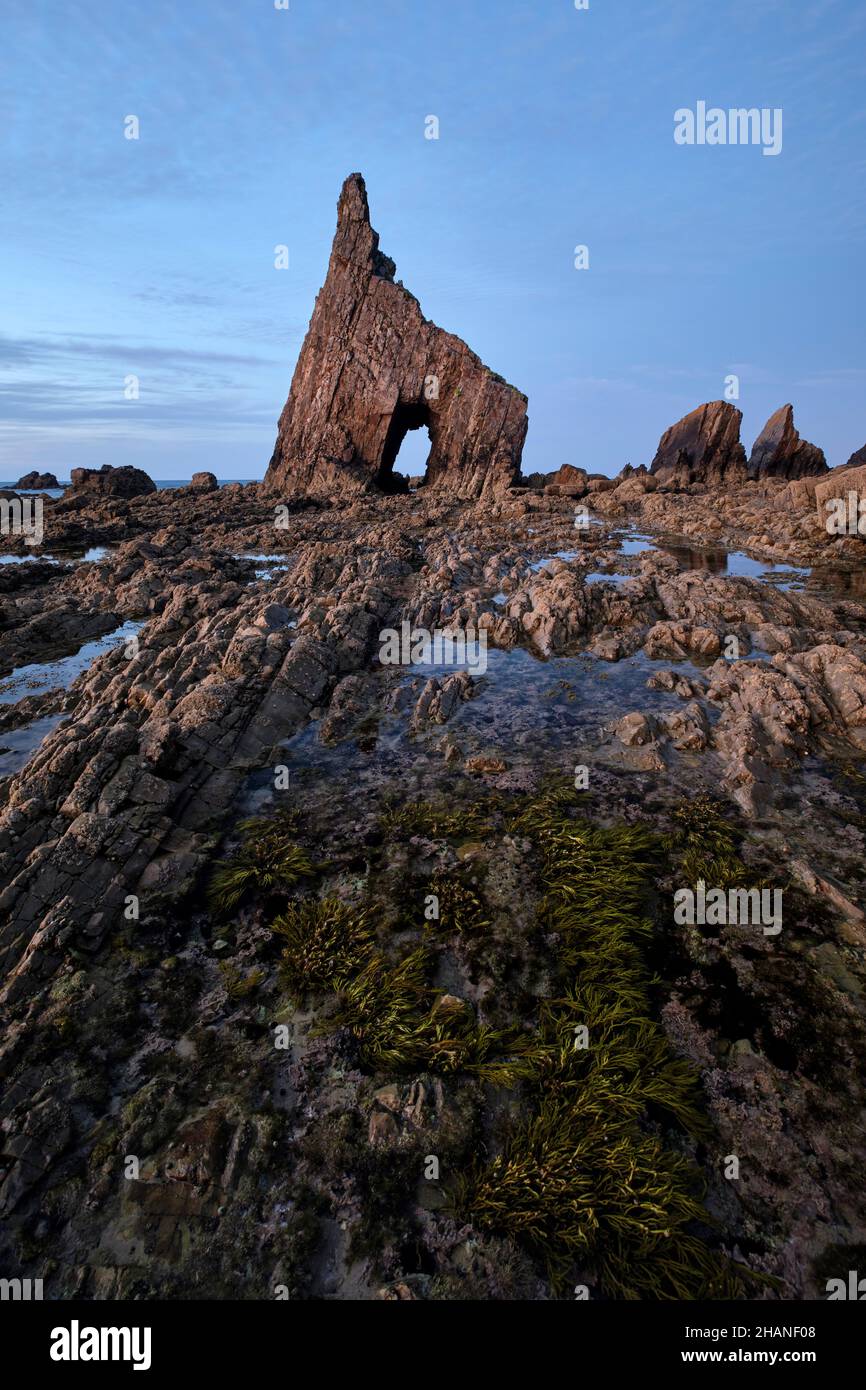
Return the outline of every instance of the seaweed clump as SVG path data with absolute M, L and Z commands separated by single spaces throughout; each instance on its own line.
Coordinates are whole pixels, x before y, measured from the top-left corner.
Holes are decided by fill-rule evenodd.
M 432 839 L 463 839 L 487 833 L 491 828 L 478 807 L 470 806 L 457 809 L 450 805 L 437 804 L 430 801 L 420 800 L 386 808 L 381 819 L 382 828 L 390 834 L 401 837 L 420 836 Z
M 474 1223 L 527 1241 L 544 1260 L 554 1289 L 561 1290 L 576 1266 L 590 1267 L 608 1297 L 687 1299 L 736 1296 L 742 1289 L 734 1271 L 699 1235 L 696 1228 L 709 1225 L 699 1170 L 683 1153 L 662 1143 L 660 1118 L 699 1139 L 710 1131 L 700 1107 L 697 1074 L 671 1051 L 661 1027 L 650 1015 L 650 979 L 641 948 L 652 929 L 646 913 L 652 880 L 661 865 L 661 842 L 643 827 L 597 828 L 568 814 L 569 797 L 557 792 L 533 802 L 514 824 L 539 849 L 544 895 L 538 913 L 545 930 L 554 936 L 563 985 L 560 995 L 543 1006 L 534 1072 L 529 1082 L 532 1117 L 513 1129 L 501 1153 L 463 1173 L 454 1192 L 455 1208 Z
M 679 871 L 687 884 L 695 885 L 700 881 L 718 888 L 725 889 L 742 885 L 748 879 L 748 871 L 739 853 L 742 836 L 724 813 L 721 804 L 708 795 L 701 795 L 690 801 L 683 801 L 674 811 L 675 831 L 667 838 L 667 848 L 679 860 Z
M 252 890 L 267 893 L 292 890 L 301 879 L 315 876 L 317 871 L 307 852 L 291 838 L 296 826 L 296 815 L 292 812 L 283 812 L 272 818 L 258 817 L 245 820 L 237 826 L 242 836 L 240 847 L 229 859 L 217 861 L 207 888 L 206 897 L 209 910 L 213 915 L 224 915 L 236 908 L 246 893 Z
M 374 935 L 366 914 L 353 910 L 337 898 L 331 897 L 320 900 L 292 903 L 271 924 L 272 931 L 285 943 L 281 959 L 280 980 L 289 993 L 300 1002 L 309 991 L 327 989 L 362 969 L 372 953 Z
M 272 925 L 284 943 L 280 974 L 282 983 L 295 998 L 304 997 L 308 991 L 330 991 L 336 996 L 334 1007 L 315 1029 L 319 1034 L 343 1028 L 355 1042 L 361 1062 L 371 1069 L 426 1070 L 441 1073 L 467 1071 L 491 1080 L 511 1082 L 524 1071 L 537 1042 L 530 1033 L 494 1029 L 477 1023 L 471 1006 L 428 985 L 431 957 L 426 946 L 419 946 L 394 963 L 377 948 L 367 915 L 333 898 L 291 905 Z
M 479 934 L 492 924 L 484 903 L 476 891 L 455 875 L 437 874 L 431 878 L 425 888 L 425 895 L 433 895 L 437 901 L 438 916 L 426 922 L 428 929 L 461 935 Z

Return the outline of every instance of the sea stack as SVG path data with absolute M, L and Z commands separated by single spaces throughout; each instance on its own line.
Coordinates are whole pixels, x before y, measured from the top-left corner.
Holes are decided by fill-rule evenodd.
M 396 264 L 379 250 L 379 237 L 371 226 L 364 178 L 355 172 L 343 183 L 329 267 L 297 364 L 265 482 L 272 491 L 305 493 L 336 498 L 347 493 L 408 491 L 408 481 L 393 471 L 398 452 L 407 431 L 427 426 L 431 444 L 425 481 L 427 488 L 442 488 L 463 499 L 505 490 L 518 480 L 522 450 L 527 430 L 527 398 L 481 362 L 463 341 L 426 320 L 415 297 L 394 279 Z

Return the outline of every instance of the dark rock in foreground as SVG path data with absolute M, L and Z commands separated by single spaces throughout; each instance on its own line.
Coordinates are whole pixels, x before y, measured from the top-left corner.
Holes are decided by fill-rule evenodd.
M 290 395 L 280 418 L 277 441 L 265 481 L 274 491 L 294 490 L 333 497 L 378 489 L 387 493 L 408 491 L 408 481 L 392 470 L 407 431 L 427 427 L 431 442 L 425 485 L 446 488 L 454 495 L 467 498 L 505 489 L 517 480 L 527 426 L 526 397 L 485 366 L 463 341 L 425 320 L 417 300 L 394 278 L 395 264 L 379 251 L 379 235 L 371 228 L 365 185 L 360 174 L 352 174 L 344 184 L 338 206 L 338 221 L 329 267 L 294 374 Z
M 713 402 L 698 407 L 668 429 L 661 438 L 650 472 L 663 484 L 680 487 L 698 483 L 714 486 L 724 483 L 745 481 L 747 472 L 745 451 L 740 441 L 741 411 L 727 402 Z
M 114 467 L 110 465 L 104 465 L 98 470 L 80 468 L 71 470 L 71 489 L 73 493 L 94 493 L 99 495 L 126 498 L 138 496 L 157 491 L 156 485 L 145 472 L 129 465 Z
M 39 472 L 34 470 L 19 479 L 16 485 L 17 488 L 28 489 L 57 489 L 60 485 L 54 474 L 49 472 Z
M 779 477 L 790 480 L 827 473 L 828 467 L 824 453 L 820 448 L 802 439 L 794 424 L 793 405 L 787 404 L 775 412 L 767 422 L 754 444 L 749 462 L 749 474 L 750 478 Z

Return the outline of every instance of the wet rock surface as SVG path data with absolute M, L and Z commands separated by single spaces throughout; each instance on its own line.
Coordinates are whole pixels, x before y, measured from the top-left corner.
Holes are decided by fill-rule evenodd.
M 530 1080 L 493 1085 L 469 1055 L 482 1028 L 535 1039 L 542 1007 L 562 986 L 538 839 L 521 819 L 552 782 L 567 785 L 568 811 L 601 829 L 646 827 L 666 845 L 647 873 L 652 1008 L 672 1052 L 696 1068 L 710 1137 L 674 1140 L 704 1178 L 718 1255 L 773 1282 L 744 1284 L 739 1297 L 809 1298 L 866 1238 L 863 1195 L 866 944 L 866 602 L 861 538 L 829 536 L 816 514 L 816 498 L 780 477 L 672 493 L 632 469 L 609 487 L 562 476 L 572 496 L 534 488 L 465 501 L 431 489 L 417 495 L 286 501 L 255 484 L 121 496 L 81 494 L 46 505 L 45 559 L 0 566 L 0 662 L 11 700 L 0 707 L 0 747 L 19 739 L 23 763 L 0 783 L 1 1192 L 3 1269 L 45 1279 L 51 1297 L 183 1296 L 355 1298 L 558 1297 L 542 1252 L 455 1195 L 480 1154 L 495 1162 L 533 1105 Z M 396 968 L 413 949 L 426 951 L 411 1051 L 372 1053 L 345 1018 L 360 985 L 288 987 L 286 957 L 314 909 L 331 932 L 363 913 L 357 948 Z M 774 937 L 745 924 L 678 925 L 669 895 L 692 879 L 677 828 L 682 807 L 708 796 L 737 839 L 738 882 L 784 890 L 784 929 Z M 433 660 L 383 665 L 381 634 L 403 628 L 484 636 L 459 663 L 447 643 Z M 262 866 L 282 817 L 293 817 L 290 879 L 263 887 Z M 52 685 L 51 674 L 88 642 L 123 629 L 116 646 Z M 589 1243 L 568 1276 L 609 1297 Z M 242 889 L 228 906 L 211 892 L 217 864 L 229 863 Z M 739 1180 L 722 1175 L 728 1154 L 739 1156 Z M 69 554 L 74 546 L 105 549 L 95 560 Z M 578 483 L 592 519 L 574 516 Z M 465 1052 L 443 1060 L 442 1038 Z M 741 552 L 754 572 L 735 573 Z

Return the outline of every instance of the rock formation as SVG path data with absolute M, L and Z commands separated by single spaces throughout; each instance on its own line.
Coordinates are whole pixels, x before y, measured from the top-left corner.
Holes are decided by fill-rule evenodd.
M 41 473 L 34 470 L 19 479 L 16 485 L 17 488 L 30 490 L 39 489 L 57 489 L 60 485 L 54 474 L 49 472 Z
M 345 181 L 338 205 L 338 221 L 328 270 L 294 374 L 290 394 L 279 421 L 278 436 L 265 481 L 270 490 L 336 496 L 377 489 L 387 493 L 408 490 L 408 482 L 392 469 L 407 431 L 427 426 L 431 443 L 425 484 L 465 498 L 505 489 L 517 479 L 527 427 L 526 397 L 485 366 L 462 340 L 425 320 L 417 300 L 394 278 L 395 264 L 379 250 L 379 235 L 371 228 L 365 184 L 359 173 Z
M 130 465 L 115 467 L 105 464 L 100 470 L 82 468 L 72 469 L 71 474 L 71 491 L 76 494 L 87 493 L 95 493 L 104 496 L 128 498 L 142 495 L 156 491 L 156 485 L 145 472 Z
M 693 482 L 714 486 L 723 483 L 740 483 L 746 480 L 746 454 L 740 440 L 741 411 L 728 403 L 719 401 L 702 405 L 669 428 L 661 438 L 650 472 L 664 485 L 683 487 Z
M 828 467 L 824 453 L 820 448 L 802 439 L 794 424 L 793 406 L 787 403 L 774 413 L 767 422 L 754 444 L 748 466 L 749 478 L 779 477 L 790 480 L 827 473 Z
M 548 474 L 536 472 L 531 474 L 524 480 L 527 486 L 534 489 L 542 489 L 552 495 L 559 495 L 581 497 L 589 490 L 589 476 L 585 470 L 569 464 L 562 464 L 560 468 Z

